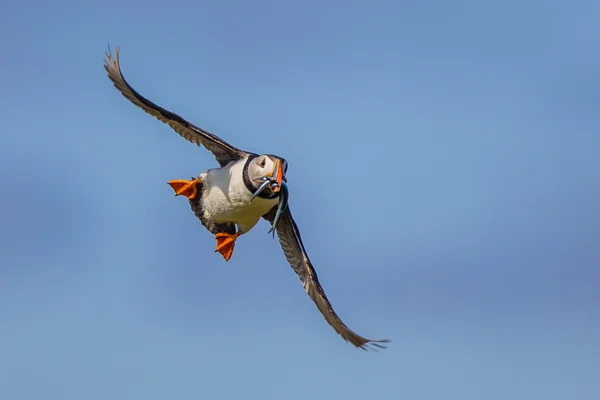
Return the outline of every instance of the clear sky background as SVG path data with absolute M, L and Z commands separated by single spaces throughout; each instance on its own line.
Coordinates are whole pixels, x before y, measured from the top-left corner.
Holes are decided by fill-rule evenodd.
M 600 4 L 596 1 L 411 1 L 407 2 L 347 1 L 97 1 L 7 1 L 0 13 L 0 183 L 0 399 L 438 399 L 600 399 L 600 77 Z M 263 221 L 239 242 L 228 264 L 214 250 L 215 242 L 192 214 L 185 199 L 175 198 L 166 181 L 191 176 L 217 165 L 210 153 L 189 143 L 127 101 L 111 85 L 101 64 L 108 44 L 121 46 L 122 70 L 132 85 L 147 97 L 246 150 L 280 154 L 289 160 L 290 203 L 326 292 L 344 321 L 363 336 L 394 340 L 386 351 L 366 354 L 337 337 L 310 301 Z

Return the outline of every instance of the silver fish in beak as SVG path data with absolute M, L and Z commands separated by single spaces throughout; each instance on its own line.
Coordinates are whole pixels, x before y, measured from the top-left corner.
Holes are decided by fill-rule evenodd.
M 273 233 L 273 237 L 275 236 L 275 232 L 277 228 L 278 223 L 282 213 L 284 212 L 288 204 L 289 194 L 288 185 L 283 181 L 280 186 L 280 192 L 278 206 L 276 214 L 273 223 L 272 227 L 268 233 Z
M 263 177 L 264 182 L 261 185 L 253 195 L 251 199 L 251 201 L 268 187 L 271 185 L 275 184 L 274 183 L 272 180 L 267 177 Z
M 262 177 L 264 181 L 254 194 L 251 199 L 251 201 L 269 186 L 274 193 L 279 192 L 279 199 L 278 206 L 272 227 L 267 233 L 273 233 L 273 237 L 274 237 L 277 226 L 282 213 L 284 212 L 288 204 L 289 197 L 289 193 L 288 186 L 285 179 L 282 179 L 281 175 L 276 178 L 269 176 Z

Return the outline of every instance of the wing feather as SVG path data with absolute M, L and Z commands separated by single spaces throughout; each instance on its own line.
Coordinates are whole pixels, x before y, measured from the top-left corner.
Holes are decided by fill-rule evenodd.
M 304 247 L 299 230 L 293 218 L 290 210 L 289 205 L 280 218 L 277 228 L 277 234 L 284 253 L 287 260 L 302 282 L 305 290 L 309 296 L 314 302 L 325 319 L 342 338 L 355 346 L 364 350 L 376 348 L 386 348 L 380 343 L 389 343 L 391 340 L 371 340 L 363 337 L 357 334 L 347 327 L 335 312 L 324 291 L 319 281 L 316 271 L 313 266 Z M 274 218 L 273 210 L 263 217 L 272 223 Z
M 203 146 L 208 150 L 213 153 L 220 166 L 226 166 L 230 161 L 238 160 L 245 157 L 248 153 L 233 146 L 223 140 L 218 136 L 196 126 L 180 116 L 165 109 L 157 105 L 144 97 L 131 87 L 122 74 L 119 62 L 119 48 L 115 48 L 115 56 L 113 57 L 109 50 L 106 55 L 104 67 L 114 85 L 127 99 L 150 115 L 167 124 L 181 136 L 187 140 L 199 146 Z

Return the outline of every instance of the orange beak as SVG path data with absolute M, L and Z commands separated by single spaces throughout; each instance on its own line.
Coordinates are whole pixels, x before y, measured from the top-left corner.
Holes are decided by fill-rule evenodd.
M 279 191 L 281 187 L 283 179 L 283 169 L 280 160 L 275 160 L 275 165 L 273 169 L 269 174 L 269 176 L 274 177 L 278 185 L 277 187 L 273 189 L 275 193 Z

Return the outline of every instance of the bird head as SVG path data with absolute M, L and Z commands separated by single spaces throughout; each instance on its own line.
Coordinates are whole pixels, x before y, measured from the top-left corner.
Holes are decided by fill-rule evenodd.
M 287 180 L 285 176 L 288 165 L 287 161 L 281 157 L 270 155 L 260 155 L 253 159 L 248 166 L 248 176 L 253 185 L 257 188 L 254 197 L 258 196 L 261 192 L 270 197 L 279 193 Z
M 261 193 L 266 192 L 267 197 L 271 198 L 278 197 L 279 200 L 275 217 L 272 223 L 272 227 L 269 232 L 275 234 L 281 215 L 285 210 L 288 203 L 289 193 L 287 185 L 287 180 L 285 176 L 287 170 L 288 164 L 286 160 L 280 157 L 272 155 L 262 155 L 255 158 L 250 165 L 248 169 L 248 174 L 253 184 L 259 184 L 256 191 L 252 197 L 252 200 Z

